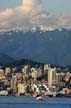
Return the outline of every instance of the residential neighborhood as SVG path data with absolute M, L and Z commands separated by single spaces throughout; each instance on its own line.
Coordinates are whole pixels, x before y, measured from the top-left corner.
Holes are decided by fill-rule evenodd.
M 65 96 L 63 97 L 71 96 L 71 71 L 70 73 L 69 69 L 63 69 L 67 71 L 66 72 L 64 71 L 62 72 L 61 68 L 57 67 L 51 67 L 51 65 L 49 64 L 40 65 L 36 64 L 33 66 L 26 64 L 24 65 L 23 65 L 19 67 L 10 67 L 8 66 L 4 68 L 1 65 L 0 68 L 0 94 L 1 96 L 5 95 L 10 96 L 22 96 L 20 95 L 27 96 L 31 96 L 35 97 L 35 96 L 43 94 L 44 96 L 53 97 L 53 96 L 58 97 L 58 96 L 60 97 Z

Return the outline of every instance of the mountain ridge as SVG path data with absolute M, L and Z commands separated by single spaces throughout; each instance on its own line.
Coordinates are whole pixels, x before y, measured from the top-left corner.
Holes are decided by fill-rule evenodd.
M 57 29 L 53 31 L 42 31 L 38 29 L 36 29 L 38 30 L 34 32 L 28 31 L 29 32 L 19 31 L 10 31 L 5 33 L 1 33 L 0 36 L 0 52 L 4 53 L 11 56 L 12 57 L 17 60 L 25 58 L 25 59 L 29 59 L 33 60 L 37 62 L 52 64 L 59 65 L 70 65 L 71 63 L 70 56 L 71 58 L 71 46 L 70 48 L 71 42 L 71 30 L 64 29 L 60 30 Z
M 15 60 L 13 58 L 3 53 L 0 53 L 0 64 L 8 64 L 13 62 Z

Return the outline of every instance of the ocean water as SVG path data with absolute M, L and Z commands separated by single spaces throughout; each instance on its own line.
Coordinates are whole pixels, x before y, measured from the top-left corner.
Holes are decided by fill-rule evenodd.
M 55 97 L 51 98 L 46 98 L 42 101 L 37 101 L 35 98 L 31 97 L 0 97 L 0 108 L 71 108 L 71 98 L 53 98 Z

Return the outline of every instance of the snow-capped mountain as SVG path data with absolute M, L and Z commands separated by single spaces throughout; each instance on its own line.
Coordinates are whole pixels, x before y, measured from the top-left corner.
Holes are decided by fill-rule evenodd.
M 67 65 L 71 64 L 71 58 L 70 60 L 71 56 L 71 30 L 63 29 L 59 29 L 53 30 L 50 28 L 47 30 L 43 30 L 43 28 L 37 29 L 39 28 L 34 28 L 30 31 L 17 30 L 2 32 L 0 32 L 0 52 L 3 53 L 4 53 L 14 58 L 15 59 L 21 59 L 25 58 L 33 60 L 44 63 L 47 63 L 59 65 Z

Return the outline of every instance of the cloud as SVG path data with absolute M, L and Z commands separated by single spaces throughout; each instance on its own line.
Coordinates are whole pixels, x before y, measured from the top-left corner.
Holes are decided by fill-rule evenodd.
M 59 18 L 59 26 L 62 27 L 67 28 L 71 28 L 71 14 L 67 14 L 62 16 Z
M 33 0 L 23 0 L 22 3 L 22 8 L 26 14 L 27 11 L 27 13 L 31 11 L 32 10 Z
M 58 18 L 52 15 L 44 14 L 42 14 L 38 16 L 32 19 L 34 20 L 32 21 L 35 26 L 37 24 L 45 26 L 46 28 L 46 26 L 49 27 L 49 26 L 52 27 L 56 28 L 58 25 Z
M 65 15 L 61 17 L 59 16 L 52 15 L 47 13 L 46 9 L 42 1 L 43 0 L 22 0 L 22 4 L 19 6 L 15 8 L 9 8 L 5 10 L 2 12 L 0 12 L 0 30 L 14 29 L 18 28 L 19 29 L 29 29 L 34 27 L 35 26 L 42 25 L 40 26 L 49 27 L 55 28 L 66 27 L 71 27 L 71 15 Z
M 1 12 L 0 13 L 0 29 L 6 29 L 21 28 L 27 28 L 27 29 L 33 26 L 32 24 L 32 20 L 34 16 L 35 17 L 39 14 L 41 14 L 43 9 L 43 5 L 41 1 L 42 0 L 37 1 L 39 0 L 22 0 L 22 5 L 17 7 L 13 9 L 13 8 L 6 9 L 5 11 Z

